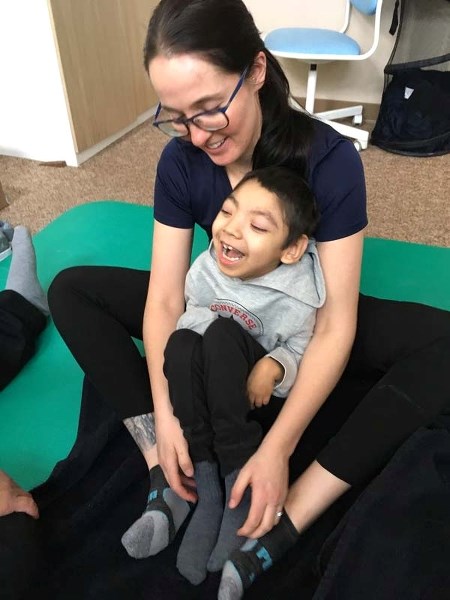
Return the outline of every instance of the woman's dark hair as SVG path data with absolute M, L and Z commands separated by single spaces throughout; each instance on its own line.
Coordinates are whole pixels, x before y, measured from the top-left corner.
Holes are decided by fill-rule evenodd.
M 267 60 L 266 80 L 259 93 L 263 120 L 261 136 L 254 150 L 252 160 L 254 168 L 277 165 L 282 165 L 298 170 L 304 177 L 308 178 L 308 156 L 315 124 L 311 117 L 290 107 L 289 102 L 289 83 L 277 60 L 266 48 L 257 29 L 252 16 L 242 0 L 161 0 L 155 9 L 149 23 L 144 49 L 144 65 L 147 70 L 152 59 L 159 55 L 196 54 L 228 73 L 242 73 L 247 66 L 252 65 L 257 54 L 261 51 L 265 53 Z
M 308 184 L 296 171 L 282 166 L 268 167 L 254 170 L 248 173 L 240 180 L 234 189 L 239 189 L 245 182 L 256 180 L 265 189 L 273 193 L 279 199 L 285 222 L 289 231 L 284 246 L 287 247 L 303 235 L 312 236 L 317 226 L 319 219 L 319 213 L 314 196 Z

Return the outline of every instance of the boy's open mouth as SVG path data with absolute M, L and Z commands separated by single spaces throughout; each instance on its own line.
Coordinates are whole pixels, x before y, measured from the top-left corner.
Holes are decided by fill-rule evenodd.
M 239 260 L 243 258 L 244 254 L 238 250 L 227 244 L 222 243 L 222 252 L 224 256 L 225 257 L 229 260 L 234 262 Z

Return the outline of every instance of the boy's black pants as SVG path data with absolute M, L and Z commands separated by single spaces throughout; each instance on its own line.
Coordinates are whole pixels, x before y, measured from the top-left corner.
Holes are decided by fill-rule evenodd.
M 263 431 L 258 419 L 258 412 L 268 412 L 258 408 L 251 410 L 247 396 L 246 382 L 252 368 L 257 361 L 267 354 L 265 349 L 233 319 L 218 317 L 208 328 L 202 336 L 188 329 L 177 330 L 169 338 L 165 353 L 164 371 L 169 383 L 169 390 L 175 416 L 179 419 L 189 446 L 190 455 L 194 463 L 206 460 L 219 462 L 223 476 L 244 465 L 258 447 L 263 436 Z M 283 399 L 272 397 L 270 404 L 281 405 Z M 277 415 L 278 410 L 276 406 L 272 408 Z

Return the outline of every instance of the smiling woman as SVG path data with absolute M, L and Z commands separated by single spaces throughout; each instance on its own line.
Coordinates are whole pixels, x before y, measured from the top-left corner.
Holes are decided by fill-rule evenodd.
M 155 125 L 165 133 L 173 137 L 186 137 L 195 146 L 201 149 L 218 165 L 222 166 L 226 165 L 228 170 L 235 173 L 235 183 L 248 171 L 253 150 L 260 135 L 261 119 L 258 96 L 258 91 L 264 81 L 265 57 L 262 52 L 255 60 L 251 68 L 245 67 L 240 76 L 228 73 L 200 58 L 185 54 L 174 56 L 157 56 L 150 63 L 149 71 L 152 82 L 159 95 L 161 112 L 155 116 Z M 251 82 L 246 78 L 251 70 Z M 165 120 L 164 114 L 170 117 Z M 179 115 L 174 119 L 173 114 Z

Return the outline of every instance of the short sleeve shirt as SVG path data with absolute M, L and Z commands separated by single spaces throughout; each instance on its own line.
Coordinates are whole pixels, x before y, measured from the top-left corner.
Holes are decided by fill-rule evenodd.
M 367 224 L 365 179 L 361 159 L 352 142 L 343 137 L 325 123 L 315 121 L 315 132 L 308 162 L 308 182 L 315 196 L 321 219 L 314 235 L 317 241 L 331 241 L 349 236 L 363 229 Z M 173 139 L 165 147 L 158 164 L 155 186 L 154 205 L 154 215 L 156 220 L 165 225 L 180 228 L 191 229 L 196 224 L 200 225 L 211 238 L 211 226 L 225 199 L 232 190 L 225 168 L 214 164 L 207 154 L 187 141 Z

